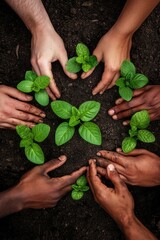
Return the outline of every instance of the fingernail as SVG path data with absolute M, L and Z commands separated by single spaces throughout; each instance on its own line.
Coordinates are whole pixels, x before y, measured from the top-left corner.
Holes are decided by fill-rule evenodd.
M 118 119 L 117 115 L 113 115 L 112 117 L 115 121 L 116 120 Z
M 45 113 L 40 113 L 40 116 L 44 118 L 46 115 Z
M 110 109 L 108 112 L 108 114 L 112 116 L 115 112 L 113 109 Z
M 93 163 L 93 162 L 96 163 L 96 159 L 90 159 L 89 161 L 89 165 Z
M 43 123 L 43 120 L 41 119 L 40 118 L 38 122 L 40 123 Z
M 115 171 L 115 168 L 113 164 L 109 164 L 108 167 L 109 171 Z
M 125 122 L 124 120 L 123 125 L 126 126 L 127 124 L 126 120 Z
M 64 155 L 62 155 L 57 158 L 61 161 L 64 161 L 68 158 Z
M 105 92 L 101 91 L 100 94 L 101 95 Z
M 30 128 L 32 128 L 37 124 L 32 124 L 31 123 Z
M 92 95 L 96 95 L 96 91 L 95 93 L 93 90 Z
M 101 156 L 101 153 L 99 152 L 97 152 L 97 156 Z

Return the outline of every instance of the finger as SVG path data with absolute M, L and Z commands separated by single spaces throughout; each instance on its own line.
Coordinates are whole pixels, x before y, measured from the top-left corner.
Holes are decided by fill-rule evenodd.
M 113 79 L 110 84 L 109 84 L 107 89 L 108 89 L 112 88 L 115 84 L 116 81 L 119 77 L 120 73 L 118 73 L 120 72 L 116 73 Z M 105 88 L 105 90 L 106 90 L 106 89 Z
M 49 86 L 52 92 L 52 94 L 58 98 L 60 97 L 60 93 L 53 77 L 52 70 L 51 71 L 52 67 L 51 63 L 48 62 L 47 64 L 47 62 L 43 60 L 44 61 L 39 62 L 39 66 L 41 74 L 42 75 L 44 75 L 50 77 L 50 82 Z M 53 100 L 53 96 L 49 96 L 52 98 Z
M 95 69 L 95 66 L 94 68 L 90 70 L 87 72 L 83 72 L 81 76 L 82 79 L 84 79 L 90 76 Z
M 22 120 L 29 122 L 41 123 L 43 122 L 43 118 L 36 116 L 32 114 L 27 113 L 22 111 L 13 111 L 12 113 L 12 117 L 17 119 Z
M 108 179 L 108 175 L 106 169 L 107 168 L 99 167 L 98 165 L 97 169 L 97 173 L 104 177 Z M 109 165 L 108 163 L 107 167 Z
M 21 120 L 14 118 L 10 118 L 7 120 L 8 124 L 15 126 L 20 125 L 24 125 L 30 127 L 28 128 L 33 128 L 36 124 L 33 122 L 29 122 Z
M 22 110 L 20 111 L 25 112 L 35 115 L 40 116 L 44 118 L 46 116 L 44 112 L 45 111 L 43 111 L 40 109 L 30 104 L 17 101 L 16 102 L 16 109 L 18 110 Z
M 5 91 L 7 94 L 7 95 L 20 100 L 23 101 L 30 101 L 34 98 L 33 97 L 23 93 L 16 89 L 11 87 L 5 86 Z
M 144 92 L 145 92 L 145 89 L 143 88 L 141 89 L 134 90 L 133 95 L 133 97 L 136 97 L 140 95 Z M 116 100 L 115 103 L 117 105 L 121 104 L 122 103 L 126 101 L 122 98 L 120 98 Z
M 63 70 L 68 77 L 74 80 L 77 78 L 77 74 L 69 72 L 66 70 L 66 64 L 68 60 L 67 54 L 66 50 L 65 53 L 64 51 L 62 55 L 61 53 L 61 58 L 60 56 L 59 61 L 63 69 Z
M 0 123 L 0 128 L 1 128 L 4 129 L 2 128 L 15 129 L 16 127 L 16 126 L 8 123 Z
M 39 77 L 41 75 L 39 67 L 37 63 L 37 62 L 36 58 L 32 56 L 31 61 L 32 68 L 35 73 L 36 71 L 36 73 Z
M 122 191 L 122 188 L 126 187 L 126 186 L 125 182 L 122 181 L 120 177 L 113 164 L 109 164 L 111 165 L 108 165 L 107 169 L 108 175 L 108 177 L 114 185 L 115 189 L 115 191 L 120 192 Z
M 103 93 L 103 89 L 107 88 L 108 86 L 111 82 L 115 75 L 115 72 L 108 71 L 106 67 L 104 70 L 103 76 L 102 74 L 102 78 L 101 80 L 96 87 L 92 90 L 92 94 L 95 95 L 98 93 L 102 94 Z
M 98 152 L 97 155 L 104 158 L 109 160 L 113 162 L 122 165 L 120 166 L 124 166 L 127 160 L 127 158 L 123 155 L 120 153 L 110 151 L 102 150 Z M 105 161 L 102 161 L 102 159 L 100 164 L 104 164 Z M 98 159 L 97 160 L 98 162 Z
M 83 167 L 78 170 L 73 172 L 72 174 L 61 177 L 61 182 L 64 184 L 62 184 L 63 186 L 61 187 L 64 187 L 72 184 L 75 183 L 78 178 L 85 173 L 87 168 L 85 167 Z
M 94 196 L 95 199 L 96 195 L 95 197 L 94 187 L 93 189 L 89 176 L 89 167 L 87 167 L 87 181 Z
M 146 155 L 153 155 L 151 156 L 155 155 L 155 154 L 145 149 L 135 149 L 129 153 L 126 153 L 122 152 L 120 148 L 117 148 L 116 151 L 119 152 L 121 151 L 121 155 L 129 156 L 133 156 Z
M 44 172 L 45 175 L 48 176 L 47 173 L 54 170 L 54 169 L 58 168 L 64 164 L 66 162 L 67 158 L 65 155 L 63 155 L 59 156 L 57 159 L 53 159 L 47 162 L 43 165 L 41 167 L 41 171 Z

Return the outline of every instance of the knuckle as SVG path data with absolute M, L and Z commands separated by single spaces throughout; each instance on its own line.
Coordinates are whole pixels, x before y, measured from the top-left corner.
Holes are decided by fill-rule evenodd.
M 45 58 L 41 57 L 37 59 L 37 64 L 41 67 L 42 65 L 43 67 L 46 61 Z

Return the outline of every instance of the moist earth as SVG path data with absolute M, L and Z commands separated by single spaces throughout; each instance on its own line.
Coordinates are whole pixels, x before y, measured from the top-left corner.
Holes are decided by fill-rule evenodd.
M 120 240 L 124 238 L 122 234 L 113 220 L 94 200 L 91 191 L 85 194 L 83 199 L 79 201 L 72 201 L 70 194 L 61 199 L 56 207 L 48 209 L 36 210 L 28 209 L 8 216 L 0 220 L 0 240 L 48 240 L 52 239 L 57 240 L 78 240 L 82 239 L 87 240 L 95 239 Z M 100 81 L 103 71 L 103 63 L 100 63 L 91 76 L 85 80 L 81 80 L 80 75 L 76 81 L 69 79 L 64 73 L 59 63 L 53 63 L 53 70 L 57 85 L 61 91 L 62 95 L 61 99 L 66 101 L 78 107 L 83 102 L 89 100 L 95 100 L 101 102 L 101 110 L 94 120 L 102 130 L 103 142 L 101 146 L 91 145 L 80 138 L 77 131 L 71 141 L 60 147 L 55 146 L 54 137 L 55 129 L 61 120 L 52 113 L 50 106 L 44 108 L 47 115 L 45 122 L 51 126 L 51 132 L 48 138 L 41 145 L 44 151 L 47 161 L 62 154 L 66 154 L 68 158 L 67 163 L 50 174 L 51 177 L 62 176 L 68 174 L 82 166 L 87 164 L 88 159 L 94 157 L 97 151 L 101 149 L 114 150 L 121 146 L 121 142 L 128 132 L 128 127 L 123 126 L 121 121 L 114 121 L 107 113 L 108 109 L 113 106 L 115 101 L 118 97 L 118 92 L 116 86 L 101 95 L 92 96 L 91 89 Z M 124 5 L 125 1 L 115 0 L 86 1 L 74 0 L 63 1 L 61 0 L 45 0 L 44 3 L 45 7 L 56 30 L 63 39 L 70 58 L 75 55 L 75 47 L 78 42 L 83 42 L 93 51 L 101 37 L 109 30 L 116 20 L 120 13 Z M 0 84 L 3 84 L 15 87 L 19 81 L 23 80 L 25 71 L 31 69 L 30 59 L 31 39 L 31 35 L 21 20 L 7 5 L 4 1 L 0 1 L 0 30 L 1 34 L 0 41 Z M 160 24 L 159 13 L 160 7 L 157 7 L 135 34 L 133 38 L 133 44 L 131 54 L 131 58 L 137 68 L 137 71 L 146 74 L 150 80 L 150 84 L 159 84 L 160 76 L 159 66 L 160 58 L 159 35 L 160 37 Z M 26 160 L 23 150 L 19 148 L 19 142 L 20 140 L 15 131 L 0 129 L 0 190 L 2 191 L 16 184 L 20 178 L 25 172 L 34 167 L 34 164 Z M 160 203 L 159 187 L 154 187 L 146 188 L 129 186 L 129 189 L 132 193 L 135 200 L 135 211 L 136 215 L 143 223 L 147 227 L 160 239 Z M 159 132 L 160 122 L 156 121 L 151 123 L 149 129 L 155 134 L 157 141 L 152 144 L 139 143 L 137 147 L 147 149 L 159 155 Z M 33 104 L 38 105 L 33 100 Z

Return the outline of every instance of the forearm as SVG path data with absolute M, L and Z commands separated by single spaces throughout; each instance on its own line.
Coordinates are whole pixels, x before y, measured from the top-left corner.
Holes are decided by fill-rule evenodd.
M 127 224 L 121 223 L 123 224 L 119 224 L 119 226 L 121 230 L 124 234 L 125 238 L 128 240 L 136 240 L 134 239 L 143 240 L 157 240 L 157 239 L 143 224 L 135 217 L 133 218 L 129 221 L 128 222 Z
M 47 26 L 52 26 L 48 15 L 45 9 L 41 0 L 5 0 L 10 6 L 20 17 L 22 19 L 26 26 L 32 33 L 32 35 L 37 28 L 41 28 L 41 29 Z
M 140 26 L 144 21 L 150 14 L 155 7 L 157 6 L 160 1 L 158 0 L 127 0 L 127 1 L 118 19 L 114 25 L 113 28 L 114 28 L 121 34 L 128 35 L 132 35 Z
M 14 187 L 0 193 L 0 218 L 1 218 L 8 215 L 19 211 L 23 209 L 22 204 L 20 193 L 20 192 L 16 187 Z

